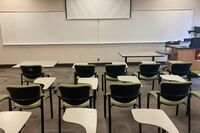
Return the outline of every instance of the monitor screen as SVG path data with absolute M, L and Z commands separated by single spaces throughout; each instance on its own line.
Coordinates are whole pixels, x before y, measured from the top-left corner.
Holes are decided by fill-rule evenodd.
M 194 31 L 198 34 L 200 34 L 200 27 L 195 26 L 194 29 Z
M 191 48 L 200 48 L 200 38 L 193 38 L 192 37 L 191 42 L 189 46 Z

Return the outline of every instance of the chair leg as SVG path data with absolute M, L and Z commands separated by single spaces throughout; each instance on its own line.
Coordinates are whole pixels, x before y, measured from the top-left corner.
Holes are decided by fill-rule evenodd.
M 160 96 L 161 95 L 157 94 L 157 109 L 160 109 Z M 160 128 L 158 126 L 158 133 L 160 133 Z
M 158 86 L 160 84 L 161 80 L 161 78 L 159 74 L 158 81 Z
M 148 92 L 147 97 L 147 108 L 149 108 L 150 98 L 150 94 Z
M 92 108 L 92 99 L 90 97 L 89 102 L 89 108 Z
M 10 97 L 8 100 L 9 110 L 10 111 L 12 111 L 12 105 Z
M 191 106 L 190 103 L 191 105 L 190 99 L 191 95 L 190 97 L 190 94 L 189 94 L 187 102 L 187 106 L 188 114 L 188 132 L 190 133 L 191 129 Z
M 99 76 L 97 75 L 94 76 L 97 78 L 99 84 Z M 97 90 L 98 92 L 99 89 L 99 85 L 98 83 Z
M 154 90 L 154 81 L 156 80 L 153 80 L 152 83 L 152 90 Z
M 106 81 L 106 74 L 104 77 L 104 87 L 105 95 L 107 91 L 106 86 L 107 86 Z
M 104 83 L 103 85 L 104 81 L 103 83 L 104 79 L 104 75 L 102 75 L 102 92 L 104 89 Z
M 139 123 L 139 133 L 142 133 L 142 125 L 143 124 Z
M 106 118 L 106 95 L 104 95 L 104 118 Z
M 43 99 L 41 99 L 41 132 L 44 133 L 44 110 L 43 103 Z
M 59 131 L 57 132 L 61 133 L 61 99 L 59 97 L 58 104 L 58 127 Z
M 186 111 L 186 116 L 190 115 L 189 114 L 189 106 L 188 108 L 189 101 L 187 99 Z M 191 99 L 190 98 L 190 100 L 191 100 Z
M 96 90 L 94 90 L 93 93 L 94 96 L 93 101 L 93 108 L 96 108 Z
M 141 108 L 141 95 L 139 95 L 139 108 Z
M 50 103 L 50 107 L 51 113 L 51 117 L 53 120 L 53 107 L 52 94 L 52 89 L 50 85 L 49 91 L 50 99 L 49 97 Z
M 110 97 L 108 97 L 108 104 L 109 118 L 109 133 L 112 133 L 112 129 L 111 124 L 112 124 L 111 119 L 111 110 Z
M 176 114 L 178 117 L 179 106 L 178 104 L 176 107 Z
M 158 127 L 158 133 L 160 133 L 161 129 L 161 128 Z
M 21 73 L 21 85 L 23 85 L 23 75 Z
M 188 81 L 191 81 L 191 74 L 190 72 L 187 76 Z
M 77 76 L 78 75 L 74 74 L 74 84 L 77 84 Z
M 157 109 L 160 109 L 160 95 L 158 95 L 157 98 Z
M 189 116 L 188 116 L 188 132 L 190 133 L 191 130 L 191 114 L 189 110 Z M 190 109 L 189 109 L 190 110 Z
M 166 133 L 166 130 L 162 129 L 162 133 Z

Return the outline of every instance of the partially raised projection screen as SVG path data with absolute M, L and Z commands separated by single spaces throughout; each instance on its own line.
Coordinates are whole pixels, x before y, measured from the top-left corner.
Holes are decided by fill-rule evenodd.
M 66 0 L 66 13 L 67 19 L 109 19 L 126 18 L 130 18 L 131 16 L 131 0 Z

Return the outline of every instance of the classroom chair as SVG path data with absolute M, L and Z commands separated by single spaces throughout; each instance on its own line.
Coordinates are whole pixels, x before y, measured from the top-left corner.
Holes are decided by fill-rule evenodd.
M 89 65 L 76 65 L 74 66 L 75 70 L 74 75 L 74 83 L 77 84 L 78 78 L 81 78 L 79 77 L 83 78 L 86 77 L 84 78 L 88 77 L 86 78 L 90 77 L 94 77 L 92 76 L 97 77 L 98 77 L 97 73 L 95 71 L 95 65 L 91 64 L 87 64 Z
M 152 96 L 157 99 L 157 108 L 160 109 L 161 104 L 167 105 L 170 106 L 176 106 L 176 115 L 178 115 L 178 113 L 179 105 L 184 104 L 186 104 L 187 108 L 188 121 L 188 131 L 190 132 L 190 98 L 191 96 L 190 91 L 192 83 L 190 82 L 161 82 L 160 85 L 160 90 L 158 91 L 150 91 L 147 95 L 147 108 L 149 108 L 150 96 Z M 184 102 L 187 101 L 186 103 Z
M 140 64 L 139 67 L 139 71 L 137 72 L 138 73 L 133 75 L 137 75 L 137 76 L 139 80 L 152 81 L 152 90 L 154 90 L 154 82 L 157 78 L 158 80 L 159 74 L 159 70 L 160 64 L 158 63 L 154 63 L 150 64 Z
M 135 108 L 135 106 L 141 107 L 141 96 L 139 89 L 140 91 L 141 84 L 135 83 L 124 83 L 118 82 L 120 83 L 113 83 L 110 85 L 110 89 L 105 95 L 107 98 L 108 96 L 108 104 L 109 122 L 109 133 L 113 132 L 112 131 L 111 124 L 111 108 L 112 106 L 123 107 L 131 107 L 131 106 Z M 106 117 L 106 102 L 104 99 L 104 117 Z M 135 99 L 139 98 L 138 99 L 138 100 Z
M 91 86 L 86 84 L 77 84 L 73 85 L 69 84 L 63 84 L 58 87 L 58 116 L 59 120 L 58 124 L 59 128 L 59 133 L 61 133 L 61 110 L 65 111 L 66 108 L 75 108 L 75 107 L 79 108 L 92 107 L 92 100 L 93 96 L 91 94 Z
M 9 98 L 9 110 L 11 111 L 16 108 L 20 109 L 20 111 L 30 109 L 40 108 L 41 110 L 41 133 L 44 133 L 44 113 L 43 100 L 44 94 L 43 96 L 42 90 L 40 85 L 11 85 L 6 87 L 10 95 Z M 11 101 L 15 102 L 14 103 L 14 108 L 12 108 L 12 104 Z
M 102 92 L 105 88 L 105 94 L 106 92 L 107 80 L 110 81 L 118 81 L 117 76 L 124 75 L 126 75 L 126 65 L 124 64 L 106 64 L 105 67 L 105 71 L 102 76 Z
M 182 77 L 186 77 L 188 81 L 191 81 L 191 67 L 192 63 L 190 62 L 185 62 L 181 63 L 173 63 L 170 65 L 168 65 L 167 71 L 169 72 L 167 73 L 164 72 L 163 74 L 170 74 L 177 75 Z
M 43 72 L 42 71 L 42 66 L 38 65 L 28 65 L 24 66 L 20 66 L 21 70 L 22 70 L 21 77 L 21 84 L 22 86 L 24 82 L 26 82 L 28 86 L 29 83 L 33 83 L 34 80 L 39 77 L 44 77 L 45 75 Z M 46 76 L 50 77 L 49 76 L 49 75 L 46 75 Z

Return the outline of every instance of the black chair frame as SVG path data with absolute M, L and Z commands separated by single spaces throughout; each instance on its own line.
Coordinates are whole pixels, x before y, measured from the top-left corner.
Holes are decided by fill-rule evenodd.
M 156 93 L 157 95 L 157 107 L 159 110 L 162 103 L 160 101 L 160 97 L 162 97 L 166 99 L 166 100 L 177 101 L 181 100 L 185 98 L 187 98 L 187 103 L 183 103 L 185 104 L 187 108 L 186 109 L 186 115 L 188 115 L 188 132 L 192 131 L 191 130 L 191 107 L 190 107 L 191 105 L 190 100 L 191 96 L 190 91 L 191 91 L 191 87 L 187 87 L 188 90 L 185 89 L 184 92 L 185 90 L 184 94 L 164 94 L 167 93 L 162 91 L 162 85 L 161 87 L 161 91 Z M 149 108 L 150 97 L 150 93 L 148 93 L 147 96 L 147 108 Z M 175 105 L 176 107 L 176 115 L 178 115 L 179 105 Z M 157 129 L 160 131 L 160 128 Z M 172 90 L 171 88 L 170 92 Z M 190 85 L 192 84 L 187 84 Z
M 138 105 L 136 102 L 133 106 L 134 109 L 137 105 L 140 109 L 141 107 L 141 94 L 139 90 L 141 85 L 139 84 L 135 84 L 136 85 L 135 87 L 138 87 L 136 88 L 132 88 L 133 87 L 134 84 L 133 84 L 130 84 L 131 86 L 129 86 L 129 85 L 129 82 L 127 85 L 128 85 L 128 86 L 124 86 L 127 83 L 123 84 L 123 83 L 121 84 L 112 84 L 110 89 L 111 89 L 111 92 L 107 94 L 104 95 L 104 116 L 106 119 L 106 97 L 108 97 L 108 109 L 109 119 L 108 117 L 109 123 L 109 133 L 113 132 L 112 131 L 111 124 L 112 123 L 111 120 L 111 98 L 123 104 L 124 102 L 125 104 L 138 98 Z M 132 89 L 131 93 L 127 93 L 129 92 L 122 94 L 121 91 L 124 90 L 130 90 Z M 127 89 L 123 88 L 123 87 L 132 87 L 130 88 L 125 88 Z M 114 87 L 116 88 L 111 88 L 113 87 Z
M 104 72 L 102 76 L 102 90 L 103 92 L 105 88 L 105 94 L 107 90 L 106 88 L 107 84 L 106 81 L 107 83 L 106 76 L 106 75 L 111 76 L 109 77 L 116 76 L 113 78 L 117 78 L 117 76 L 124 75 L 128 74 L 127 73 L 126 69 L 126 65 L 112 65 L 115 66 L 123 66 L 124 68 L 123 67 L 124 71 L 125 72 L 120 72 L 117 74 L 112 73 Z M 106 65 L 105 67 L 107 67 Z
M 23 83 L 26 83 L 28 86 L 29 82 L 25 80 L 24 81 L 24 77 L 30 78 L 31 79 L 35 79 L 39 77 L 46 77 L 44 76 L 49 77 L 51 76 L 47 74 L 46 75 L 43 71 L 42 73 L 42 66 L 38 65 L 32 65 L 28 66 L 20 66 L 21 70 L 22 70 L 21 77 L 21 85 L 23 85 Z M 30 73 L 28 69 L 30 69 L 35 72 L 32 73 L 31 71 Z M 36 72 L 38 73 L 35 73 Z
M 188 115 L 188 132 L 190 133 L 191 131 L 191 101 L 190 97 L 191 99 L 191 95 L 189 92 L 187 95 L 178 95 L 182 97 L 183 96 L 183 97 L 187 97 L 187 101 L 186 106 L 187 106 L 186 111 L 186 115 Z M 163 94 L 157 93 L 157 98 L 158 96 L 157 101 L 157 107 L 159 110 L 161 105 L 160 100 L 160 96 L 165 96 Z M 176 115 L 178 115 L 179 104 L 178 106 L 177 104 L 176 109 Z
M 112 129 L 111 124 L 112 126 L 111 113 L 111 98 L 123 98 L 121 99 L 126 98 L 124 97 L 119 97 L 111 95 L 108 95 L 108 114 L 109 118 L 108 116 L 109 124 L 109 133 L 112 133 Z M 140 107 L 141 109 L 141 94 L 140 93 L 137 95 L 135 95 L 131 97 L 126 97 L 127 98 L 133 98 L 138 97 L 138 106 L 136 103 L 133 107 L 134 109 L 137 105 L 139 109 Z M 106 117 L 106 108 L 105 107 L 107 106 L 104 106 L 104 117 Z M 139 128 L 141 128 L 141 124 L 139 124 Z
M 59 133 L 61 133 L 61 111 L 63 108 L 63 113 L 64 113 L 66 108 L 63 106 L 62 106 L 61 102 L 62 104 L 62 100 L 65 101 L 65 100 L 70 101 L 77 101 L 88 100 L 89 99 L 90 100 L 90 104 L 89 107 L 92 108 L 92 100 L 93 96 L 91 96 L 83 98 L 75 99 L 71 99 L 60 96 L 58 96 L 58 118 L 59 116 L 58 121 L 59 129 Z
M 17 107 L 12 108 L 12 101 L 16 103 L 30 101 L 35 101 L 40 100 L 41 104 L 40 108 L 41 112 L 41 133 L 44 133 L 44 113 L 43 98 L 44 96 L 43 95 L 41 96 L 36 98 L 28 99 L 17 99 L 10 97 L 9 98 L 9 111 L 11 111 L 15 109 Z M 22 111 L 22 109 L 19 110 Z
M 156 63 L 158 64 L 142 64 L 140 65 L 141 69 L 140 67 L 141 70 L 137 72 L 139 74 L 137 75 L 139 80 L 143 80 L 141 78 L 141 75 L 143 75 L 147 77 L 156 76 L 158 77 L 156 79 L 157 81 L 160 74 L 159 70 L 160 64 Z M 155 66 L 154 69 L 158 69 L 152 72 L 146 72 L 140 71 L 144 69 L 144 70 L 146 69 L 141 67 L 149 67 L 147 66 L 152 66 L 150 67 Z M 152 90 L 154 90 L 155 83 L 155 79 L 153 79 L 152 82 Z
M 87 65 L 75 65 L 74 68 L 75 66 L 74 79 L 74 84 L 77 84 L 77 77 L 90 77 L 94 76 L 98 78 L 98 76 L 96 72 L 95 71 L 95 65 L 89 64 Z M 81 66 L 83 70 L 79 70 L 77 67 L 81 68 Z
M 171 65 L 171 70 L 166 70 L 170 73 L 168 74 L 172 74 L 182 76 L 187 76 L 188 81 L 191 81 L 191 72 L 190 68 L 192 64 L 192 63 L 181 64 L 177 63 L 178 64 L 175 63 Z M 182 66 L 187 65 L 184 67 Z M 180 70 L 183 69 L 185 70 Z

